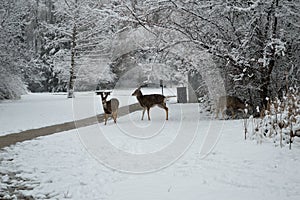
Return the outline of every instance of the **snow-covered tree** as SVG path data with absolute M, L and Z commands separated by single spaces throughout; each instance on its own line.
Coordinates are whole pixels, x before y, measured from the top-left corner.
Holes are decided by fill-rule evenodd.
M 17 98 L 25 92 L 25 86 L 24 81 L 22 78 L 22 74 L 32 54 L 31 48 L 27 46 L 27 37 L 25 33 L 25 28 L 28 21 L 29 12 L 31 8 L 30 1 L 7 1 L 5 0 L 0 2 L 0 68 L 0 99 L 6 99 Z
M 298 12 L 300 8 L 299 2 L 295 1 L 282 1 L 278 0 L 256 1 L 223 1 L 219 0 L 199 1 L 181 1 L 177 0 L 165 1 L 156 1 L 148 0 L 140 3 L 139 10 L 135 12 L 131 11 L 132 20 L 136 20 L 140 25 L 154 32 L 159 29 L 157 40 L 160 40 L 160 51 L 174 49 L 181 55 L 187 54 L 186 52 L 197 52 L 205 51 L 212 55 L 225 73 L 224 78 L 228 84 L 234 84 L 227 87 L 236 90 L 228 92 L 239 93 L 243 95 L 254 96 L 261 96 L 257 101 L 266 107 L 266 97 L 271 96 L 278 95 L 278 91 L 282 89 L 282 85 L 277 85 L 277 80 L 283 77 L 285 71 L 290 71 L 291 78 L 295 77 L 292 72 L 299 74 L 299 38 L 299 21 Z M 275 76 L 282 74 L 274 80 Z
M 73 95 L 75 79 L 76 77 L 77 86 L 81 87 L 80 80 L 87 78 L 92 82 L 89 84 L 96 83 L 100 77 L 111 81 L 111 75 L 107 69 L 110 58 L 111 45 L 112 41 L 111 39 L 114 27 L 111 20 L 114 14 L 113 9 L 113 5 L 107 3 L 94 0 L 86 0 L 82 1 L 72 0 L 67 0 L 65 1 L 58 1 L 54 3 L 57 8 L 55 15 L 57 17 L 63 19 L 61 23 L 56 24 L 53 28 L 58 31 L 64 34 L 63 39 L 69 42 L 70 46 L 69 75 L 70 73 L 68 84 L 68 97 L 72 97 Z M 88 74 L 92 76 L 82 76 Z M 78 89 L 84 89 L 83 87 Z
M 69 88 L 69 97 L 73 96 L 74 85 L 79 90 L 90 89 L 97 85 L 100 79 L 103 83 L 114 82 L 127 70 L 133 67 L 141 68 L 147 79 L 155 72 L 150 72 L 156 65 L 168 71 L 174 70 L 174 74 L 170 77 L 183 80 L 186 72 L 196 70 L 207 80 L 206 84 L 215 89 L 210 93 L 216 93 L 223 81 L 211 81 L 210 76 L 222 76 L 228 92 L 244 96 L 250 99 L 255 96 L 260 98 L 251 100 L 264 105 L 266 97 L 281 95 L 286 87 L 286 74 L 288 74 L 288 84 L 299 88 L 299 37 L 299 14 L 300 6 L 298 1 L 268 0 L 264 1 L 258 0 L 235 1 L 209 0 L 200 1 L 160 0 L 117 0 L 109 1 L 87 0 L 23 0 L 11 1 L 5 0 L 0 3 L 1 29 L 1 61 L 6 73 L 13 74 L 22 78 L 32 91 L 63 91 Z M 221 70 L 221 75 L 216 71 Z

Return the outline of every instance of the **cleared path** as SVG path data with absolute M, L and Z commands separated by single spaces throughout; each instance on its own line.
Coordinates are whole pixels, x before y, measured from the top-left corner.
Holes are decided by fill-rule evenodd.
M 104 114 L 99 114 L 99 115 L 79 120 L 75 121 L 68 122 L 44 127 L 35 129 L 32 129 L 16 133 L 8 134 L 9 135 L 0 136 L 0 149 L 16 144 L 18 142 L 22 142 L 28 140 L 29 140 L 42 136 L 50 135 L 56 133 L 70 130 L 87 126 L 93 125 L 98 123 L 102 123 L 104 119 Z M 132 104 L 127 106 L 120 107 L 118 112 L 118 116 L 120 117 L 136 111 L 142 109 L 140 105 L 137 102 L 136 104 Z

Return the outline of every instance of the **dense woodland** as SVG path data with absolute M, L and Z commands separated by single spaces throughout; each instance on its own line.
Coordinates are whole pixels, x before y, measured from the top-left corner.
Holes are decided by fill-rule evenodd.
M 137 84 L 164 79 L 168 87 L 186 84 L 187 76 L 192 77 L 194 90 L 200 95 L 208 93 L 212 96 L 224 90 L 228 94 L 234 94 L 249 100 L 254 104 L 266 105 L 267 97 L 282 97 L 291 87 L 297 90 L 300 85 L 300 0 L 183 0 L 57 0 L 1 0 L 0 5 L 0 99 L 8 99 L 17 98 L 26 91 L 37 92 L 55 92 L 68 91 L 68 96 L 72 98 L 74 90 L 93 90 L 98 88 L 113 87 L 128 71 L 132 76 L 127 78 Z

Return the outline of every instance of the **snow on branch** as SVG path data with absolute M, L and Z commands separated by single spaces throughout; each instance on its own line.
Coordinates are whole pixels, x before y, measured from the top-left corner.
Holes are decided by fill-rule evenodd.
M 259 0 L 256 1 L 252 3 L 251 4 L 251 5 L 247 7 L 231 6 L 227 5 L 226 7 L 228 10 L 232 10 L 240 12 L 248 12 L 258 7 L 258 6 L 261 1 Z

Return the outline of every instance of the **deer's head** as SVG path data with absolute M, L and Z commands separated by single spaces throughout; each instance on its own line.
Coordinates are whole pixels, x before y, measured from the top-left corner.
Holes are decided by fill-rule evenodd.
M 107 98 L 109 94 L 108 92 L 103 92 L 105 93 L 102 92 L 100 93 L 103 106 L 106 107 L 107 105 Z
M 142 88 L 140 87 L 136 89 L 132 94 L 132 96 L 142 96 L 142 93 L 140 89 Z

